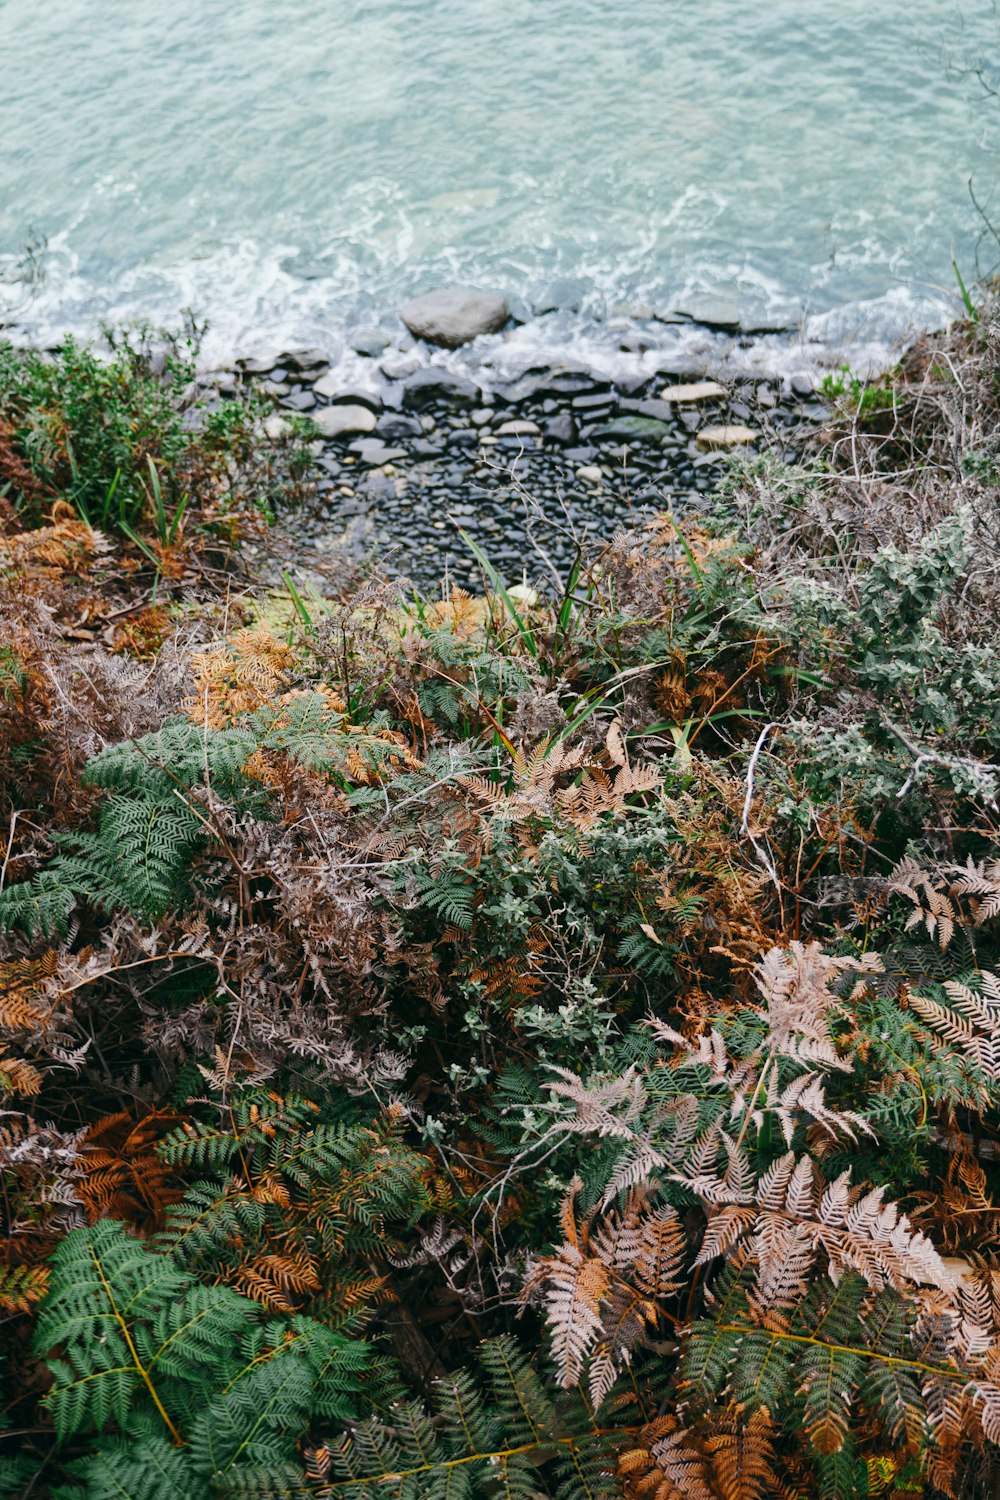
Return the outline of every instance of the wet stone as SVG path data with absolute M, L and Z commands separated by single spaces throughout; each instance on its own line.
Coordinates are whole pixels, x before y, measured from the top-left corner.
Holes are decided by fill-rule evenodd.
M 387 413 L 379 417 L 376 427 L 376 431 L 380 437 L 397 442 L 412 437 L 419 437 L 423 431 L 420 421 L 413 417 L 409 417 L 399 413 Z
M 544 425 L 544 433 L 547 438 L 555 442 L 570 445 L 576 441 L 577 435 L 576 423 L 571 415 L 567 413 L 551 417 Z
M 299 390 L 292 392 L 283 399 L 282 404 L 285 408 L 295 411 L 306 412 L 316 406 L 316 399 L 311 391 Z
M 438 400 L 453 405 L 475 405 L 480 396 L 480 389 L 473 382 L 441 367 L 428 366 L 407 377 L 403 384 L 402 401 L 404 409 L 421 409 Z

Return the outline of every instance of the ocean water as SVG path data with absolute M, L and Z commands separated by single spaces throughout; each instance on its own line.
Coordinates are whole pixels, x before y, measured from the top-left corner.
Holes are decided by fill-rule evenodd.
M 381 322 L 392 332 L 399 301 L 418 290 L 455 279 L 499 289 L 535 306 L 555 298 L 569 307 L 505 341 L 524 361 L 543 344 L 578 346 L 593 357 L 618 346 L 624 316 L 666 311 L 699 291 L 737 294 L 748 318 L 775 317 L 798 329 L 801 341 L 879 348 L 956 310 L 953 255 L 969 278 L 991 265 L 991 242 L 968 188 L 989 208 L 1000 155 L 1000 101 L 986 98 L 971 69 L 995 55 L 1000 29 L 991 0 L 601 0 L 63 0 L 0 0 L 0 319 L 15 336 L 52 340 L 67 331 L 91 335 L 102 320 L 146 318 L 175 325 L 185 307 L 208 319 L 207 362 L 277 344 L 342 344 L 348 330 Z

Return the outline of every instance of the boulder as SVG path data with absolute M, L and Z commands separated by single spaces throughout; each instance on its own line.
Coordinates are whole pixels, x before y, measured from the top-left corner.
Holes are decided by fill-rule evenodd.
M 324 438 L 333 439 L 349 435 L 374 431 L 377 424 L 376 414 L 367 407 L 358 405 L 334 405 L 314 411 L 311 415 L 311 420 Z
M 434 290 L 411 300 L 400 309 L 400 318 L 413 335 L 430 343 L 448 348 L 457 348 L 482 335 L 497 332 L 509 319 L 509 310 L 506 300 L 500 295 L 462 286 L 454 286 Z

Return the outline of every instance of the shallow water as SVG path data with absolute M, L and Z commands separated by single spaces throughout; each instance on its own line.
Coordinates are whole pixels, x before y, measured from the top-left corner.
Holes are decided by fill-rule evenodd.
M 556 277 L 581 310 L 550 321 L 549 339 L 597 339 L 619 305 L 664 310 L 695 291 L 739 290 L 744 311 L 876 343 L 954 309 L 953 252 L 971 277 L 982 224 L 968 196 L 969 177 L 988 200 L 1000 142 L 1000 101 L 986 102 L 965 69 L 996 46 L 998 28 L 991 0 L 843 0 L 823 5 L 795 0 L 628 0 L 617 6 L 587 0 L 183 0 L 0 0 L 0 289 L 9 323 L 34 337 L 93 330 L 100 318 L 146 317 L 174 323 L 185 305 L 211 320 L 210 358 L 274 343 L 330 341 L 343 328 L 387 318 L 406 293 L 458 278 L 537 300 Z M 31 235 L 48 240 L 40 259 L 23 256 Z

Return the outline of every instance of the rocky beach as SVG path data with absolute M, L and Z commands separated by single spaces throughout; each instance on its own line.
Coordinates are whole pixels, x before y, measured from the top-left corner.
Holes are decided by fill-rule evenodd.
M 718 298 L 661 321 L 635 314 L 619 316 L 614 361 L 596 361 L 597 369 L 570 359 L 521 367 L 509 358 L 509 334 L 531 328 L 531 314 L 513 317 L 505 298 L 467 288 L 442 288 L 403 307 L 398 321 L 347 336 L 346 350 L 291 349 L 236 359 L 230 368 L 203 372 L 192 391 L 192 422 L 241 389 L 254 389 L 274 402 L 264 427 L 273 441 L 304 440 L 312 457 L 316 498 L 292 516 L 281 516 L 266 551 L 303 578 L 320 577 L 331 564 L 377 562 L 387 574 L 433 590 L 441 581 L 475 588 L 482 574 L 464 532 L 508 580 L 536 582 L 571 562 L 582 544 L 667 510 L 680 514 L 702 503 L 727 469 L 728 456 L 769 450 L 792 461 L 827 413 L 813 371 L 779 374 L 776 352 L 792 347 L 791 331 L 740 323 L 738 309 Z

